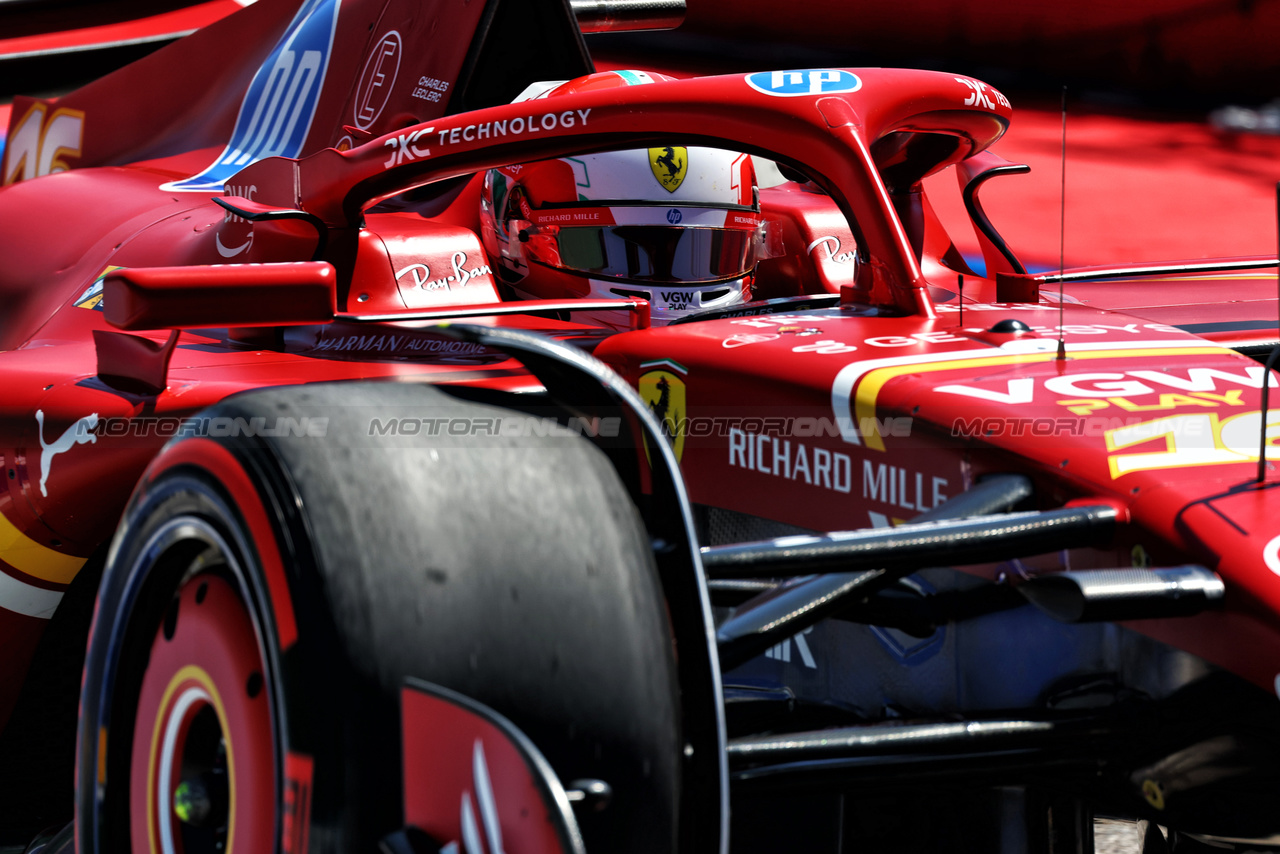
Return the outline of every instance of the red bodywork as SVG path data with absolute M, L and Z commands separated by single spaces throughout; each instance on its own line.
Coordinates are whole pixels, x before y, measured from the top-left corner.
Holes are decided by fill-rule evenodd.
M 825 531 L 887 524 L 929 509 L 991 471 L 1029 473 L 1045 508 L 1073 501 L 1117 503 L 1132 520 L 1112 550 L 1074 550 L 1065 559 L 1072 568 L 1200 561 L 1227 579 L 1226 610 L 1170 624 L 1145 622 L 1144 630 L 1271 689 L 1280 670 L 1280 519 L 1273 511 L 1274 466 L 1256 483 L 1263 368 L 1226 345 L 1274 340 L 1273 270 L 1069 284 L 1062 313 L 1043 284 L 1040 302 L 997 303 L 997 283 L 969 271 L 920 189 L 921 179 L 981 153 L 1000 139 L 1014 112 L 999 91 L 954 74 L 888 69 L 778 72 L 777 82 L 738 75 L 608 89 L 445 116 L 445 93 L 463 65 L 465 42 L 430 37 L 447 4 L 309 3 L 340 36 L 317 67 L 308 127 L 293 156 L 253 157 L 193 192 L 189 179 L 225 159 L 253 79 L 296 13 L 294 4 L 266 0 L 55 103 L 20 99 L 12 112 L 0 199 L 0 447 L 7 488 L 0 496 L 0 720 L 7 714 L 46 620 L 81 564 L 109 541 L 130 491 L 163 444 L 178 432 L 233 428 L 183 420 L 239 390 L 329 380 L 384 378 L 536 389 L 520 363 L 499 352 L 447 338 L 432 328 L 437 313 L 463 306 L 499 311 L 500 289 L 477 232 L 480 170 L 600 149 L 687 143 L 745 149 L 802 166 L 822 190 L 789 183 L 761 192 L 764 215 L 782 225 L 788 253 L 760 267 L 757 295 L 841 294 L 838 309 L 711 320 L 609 335 L 585 325 L 510 311 L 484 319 L 582 342 L 639 387 L 651 405 L 691 421 L 676 447 L 693 502 Z M 483 3 L 448 11 L 450 25 L 470 33 Z M 1275 409 L 1267 417 L 1269 458 L 1280 426 Z M 1022 320 L 1026 331 L 999 331 L 1004 320 Z M 449 190 L 405 191 L 450 180 Z M 1025 571 L 1060 567 L 1057 555 Z M 956 277 L 966 277 L 961 313 Z
M 21 59 L 158 42 L 166 42 L 189 34 L 242 8 L 245 4 L 232 0 L 207 0 L 187 7 L 158 12 L 126 20 L 110 20 L 116 15 L 100 10 L 77 10 L 76 21 L 82 25 L 72 29 L 51 29 L 66 24 L 66 17 L 37 14 L 10 24 L 0 42 L 0 58 L 7 60 Z M 85 21 L 104 17 L 108 20 L 85 25 Z

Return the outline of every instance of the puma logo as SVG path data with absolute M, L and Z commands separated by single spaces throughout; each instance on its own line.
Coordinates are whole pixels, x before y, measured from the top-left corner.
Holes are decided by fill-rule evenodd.
M 38 436 L 42 449 L 40 464 L 41 474 L 39 485 L 42 496 L 47 497 L 46 483 L 49 476 L 54 457 L 68 450 L 77 444 L 96 443 L 97 436 L 93 431 L 98 425 L 98 414 L 94 413 L 79 419 L 71 425 L 54 442 L 46 442 L 44 438 L 44 418 L 42 410 L 37 410 Z

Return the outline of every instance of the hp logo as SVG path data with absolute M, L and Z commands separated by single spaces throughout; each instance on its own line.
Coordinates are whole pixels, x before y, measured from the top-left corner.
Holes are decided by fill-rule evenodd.
M 813 95 L 850 93 L 859 90 L 862 85 L 861 79 L 851 72 L 838 69 L 810 69 L 752 73 L 744 78 L 753 89 L 768 95 L 786 97 Z

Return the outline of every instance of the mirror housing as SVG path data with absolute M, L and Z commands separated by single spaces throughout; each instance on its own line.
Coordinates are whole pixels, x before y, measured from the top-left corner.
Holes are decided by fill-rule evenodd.
M 105 276 L 103 305 L 106 321 L 116 328 L 132 331 L 174 328 L 271 327 L 328 323 L 334 319 L 336 300 L 336 275 L 333 266 L 325 262 L 312 261 L 292 263 L 238 264 L 115 269 Z

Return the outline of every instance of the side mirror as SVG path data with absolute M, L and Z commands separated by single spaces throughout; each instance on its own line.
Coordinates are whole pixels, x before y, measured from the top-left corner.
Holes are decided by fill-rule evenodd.
M 292 263 L 242 264 L 139 268 L 121 268 L 110 272 L 104 279 L 103 309 L 107 322 L 120 329 L 134 331 L 172 328 L 267 327 L 328 323 L 334 319 L 336 300 L 336 274 L 330 263 L 312 261 Z

